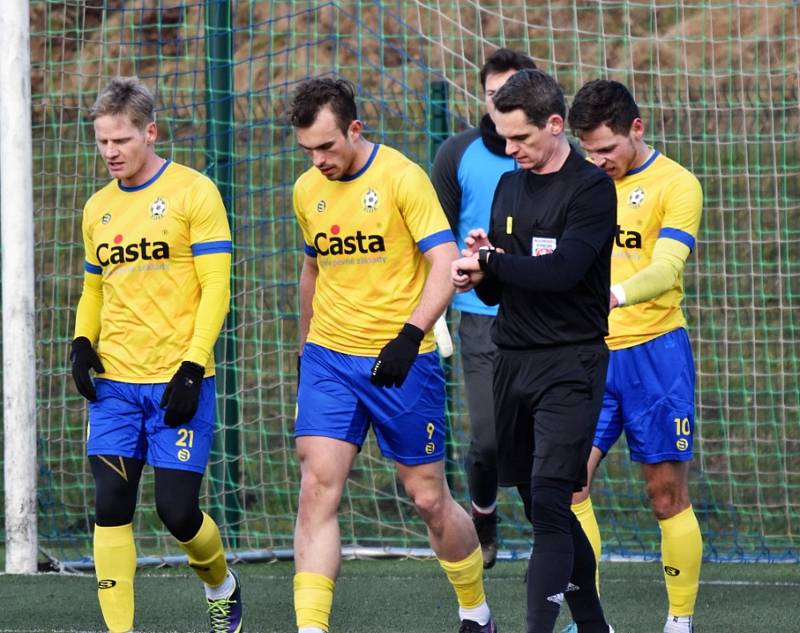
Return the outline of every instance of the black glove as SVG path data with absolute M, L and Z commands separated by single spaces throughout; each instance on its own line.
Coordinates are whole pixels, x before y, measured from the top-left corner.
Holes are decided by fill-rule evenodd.
M 418 354 L 420 345 L 425 333 L 419 328 L 409 323 L 405 323 L 398 336 L 384 346 L 371 370 L 371 380 L 372 384 L 384 387 L 394 386 L 401 387 Z
M 90 341 L 85 337 L 77 337 L 72 342 L 70 358 L 72 362 L 72 376 L 78 392 L 86 399 L 93 402 L 97 400 L 95 387 L 89 373 L 89 369 L 93 369 L 97 373 L 104 373 L 104 368 Z
M 175 374 L 168 384 L 160 402 L 160 407 L 166 409 L 164 423 L 171 427 L 175 427 L 188 423 L 196 412 L 198 404 L 205 368 L 198 364 L 188 361 L 183 361 Z

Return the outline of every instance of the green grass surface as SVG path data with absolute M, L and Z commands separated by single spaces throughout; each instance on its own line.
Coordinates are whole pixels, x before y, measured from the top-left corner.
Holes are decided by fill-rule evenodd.
M 337 587 L 331 633 L 455 633 L 458 627 L 454 595 L 435 561 L 345 561 Z M 800 566 L 796 565 L 706 564 L 697 609 L 697 633 L 786 633 L 799 631 Z M 0 576 L 0 632 L 102 631 L 92 575 L 43 574 L 34 576 Z M 660 633 L 666 611 L 666 601 L 658 563 L 603 563 L 602 591 L 606 614 L 618 633 Z M 202 592 L 192 573 L 184 569 L 147 569 L 137 575 L 136 629 L 143 632 L 207 631 Z M 237 565 L 242 579 L 246 613 L 245 628 L 248 632 L 290 633 L 295 630 L 291 591 L 292 563 Z M 523 562 L 502 562 L 487 573 L 486 587 L 501 633 L 524 632 L 525 591 Z M 565 613 L 557 630 L 567 622 Z

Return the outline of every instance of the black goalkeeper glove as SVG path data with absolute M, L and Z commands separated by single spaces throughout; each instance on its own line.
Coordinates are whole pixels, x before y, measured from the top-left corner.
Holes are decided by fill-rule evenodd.
M 175 374 L 168 384 L 160 402 L 160 407 L 166 409 L 164 423 L 171 427 L 176 427 L 188 423 L 195 414 L 197 409 L 205 368 L 198 364 L 188 361 L 183 361 Z
M 420 345 L 425 333 L 419 328 L 406 322 L 397 337 L 385 345 L 379 354 L 371 371 L 371 384 L 384 387 L 394 386 L 401 387 L 418 354 Z
M 72 342 L 70 358 L 72 362 L 72 376 L 78 391 L 83 397 L 92 402 L 97 401 L 96 392 L 94 384 L 88 371 L 93 368 L 96 373 L 104 373 L 104 368 L 99 358 L 90 341 L 85 337 L 77 337 Z

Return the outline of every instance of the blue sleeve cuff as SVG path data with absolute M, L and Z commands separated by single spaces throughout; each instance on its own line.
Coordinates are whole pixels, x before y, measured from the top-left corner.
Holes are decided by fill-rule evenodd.
M 84 265 L 84 271 L 92 274 L 96 274 L 101 275 L 102 273 L 102 268 L 91 263 L 85 260 Z
M 305 254 L 311 257 L 317 257 L 317 252 L 315 248 L 314 247 L 307 244 L 304 244 L 304 250 Z
M 232 253 L 232 242 L 229 240 L 225 240 L 221 241 L 205 242 L 192 244 L 191 249 L 194 256 L 217 253 Z
M 444 243 L 456 241 L 453 232 L 449 229 L 445 229 L 424 238 L 417 243 L 419 249 L 423 254 L 434 247 Z
M 684 244 L 692 251 L 695 249 L 695 238 L 688 232 L 678 229 L 665 227 L 660 230 L 658 237 L 661 238 L 668 238 L 676 240 Z

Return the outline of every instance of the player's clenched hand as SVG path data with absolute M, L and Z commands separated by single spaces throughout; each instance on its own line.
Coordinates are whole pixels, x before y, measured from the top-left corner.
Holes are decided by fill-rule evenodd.
M 72 362 L 72 376 L 78 391 L 83 397 L 92 402 L 97 401 L 95 387 L 89 373 L 89 369 L 93 369 L 97 373 L 104 373 L 104 368 L 90 341 L 85 337 L 78 337 L 72 341 L 70 358 Z
M 468 291 L 474 288 L 483 278 L 483 274 L 481 270 L 476 256 L 469 256 L 458 259 L 451 263 L 451 281 L 456 289 L 459 293 Z
M 378 356 L 371 372 L 371 383 L 383 387 L 395 386 L 401 387 L 419 352 L 419 347 L 424 336 L 424 332 L 419 328 L 406 322 L 397 337 L 385 345 Z
M 196 412 L 198 405 L 199 397 L 205 370 L 201 365 L 188 361 L 183 361 L 175 374 L 168 384 L 160 402 L 160 406 L 167 409 L 163 421 L 170 427 L 180 426 L 190 421 Z

